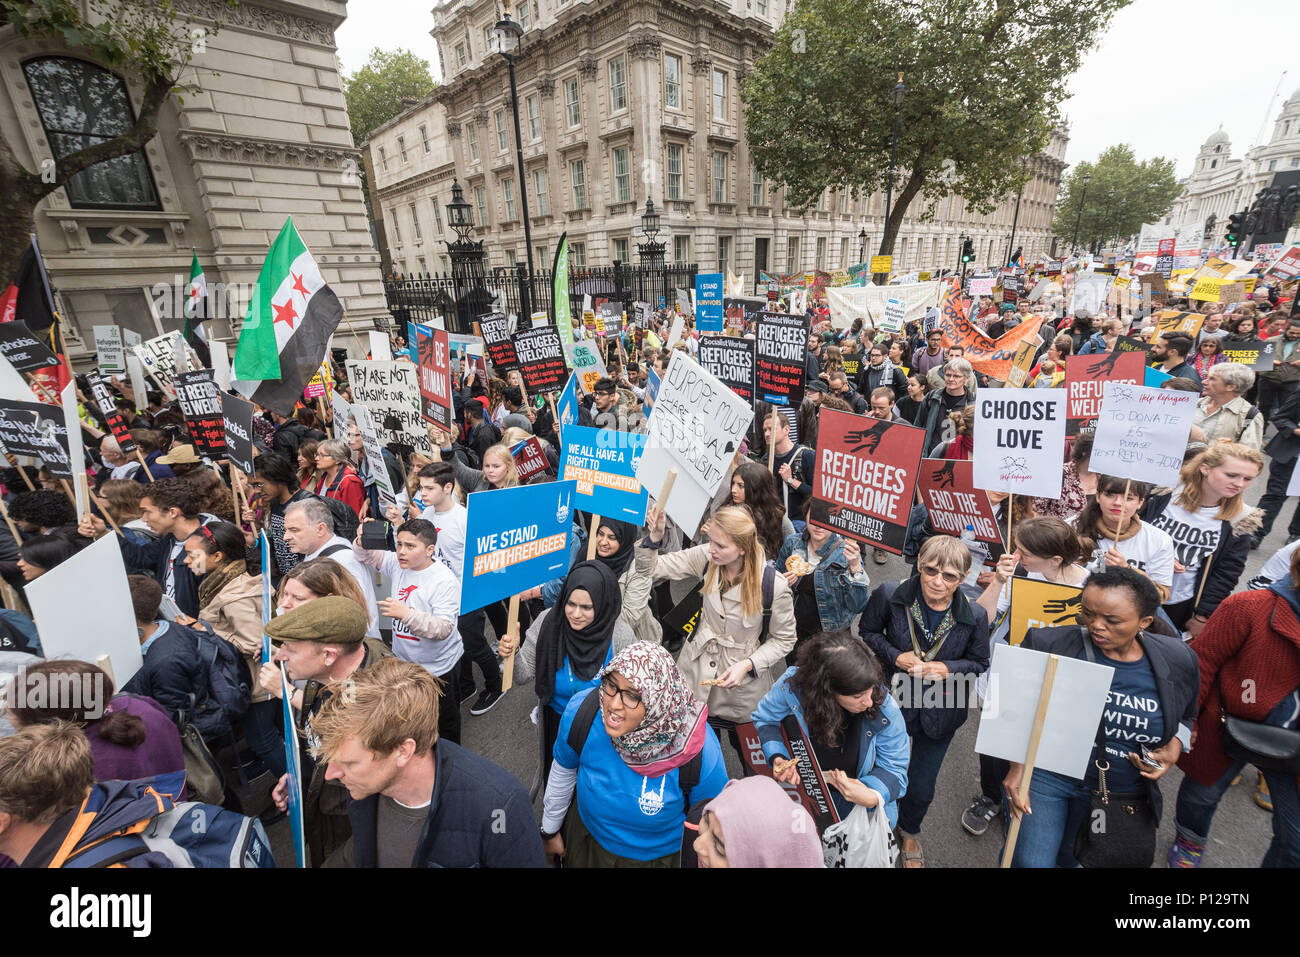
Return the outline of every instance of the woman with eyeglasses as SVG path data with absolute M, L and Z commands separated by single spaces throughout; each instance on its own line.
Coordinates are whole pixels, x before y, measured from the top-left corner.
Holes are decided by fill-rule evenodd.
M 936 778 L 954 734 L 966 720 L 976 678 L 988 668 L 990 660 L 989 625 L 985 609 L 969 602 L 958 588 L 970 570 L 971 552 L 961 540 L 949 535 L 935 535 L 924 542 L 917 559 L 917 574 L 902 583 L 881 585 L 872 596 L 859 622 L 859 634 L 884 665 L 887 682 L 895 689 L 911 742 L 907 792 L 899 802 L 898 831 L 905 868 L 924 867 L 924 857 L 918 838 L 925 814 L 934 796 Z
M 572 867 L 678 867 L 687 811 L 696 803 L 717 797 L 728 780 L 719 742 L 707 722 L 707 708 L 695 695 L 665 649 L 645 642 L 637 642 L 620 651 L 598 672 L 599 687 L 578 691 L 570 700 L 558 727 L 552 766 L 545 791 L 541 829 L 547 855 Z
M 312 491 L 317 495 L 342 501 L 359 514 L 367 498 L 364 483 L 350 464 L 350 451 L 346 442 L 336 439 L 328 439 L 317 444 L 316 465 L 319 477 Z

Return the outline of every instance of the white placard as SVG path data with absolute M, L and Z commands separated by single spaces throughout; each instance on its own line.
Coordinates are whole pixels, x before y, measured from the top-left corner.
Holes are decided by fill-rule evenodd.
M 371 360 L 388 361 L 392 360 L 391 342 L 387 334 L 380 331 L 369 331 L 370 355 Z
M 129 374 L 130 384 L 133 393 L 135 407 L 137 411 L 148 409 L 147 390 L 147 385 L 144 374 L 141 360 L 135 355 L 128 353 L 126 360 Z
M 648 439 L 635 476 L 653 497 L 659 492 L 670 468 L 678 473 L 666 506 L 667 515 L 690 537 L 694 535 L 706 510 L 728 470 L 754 416 L 751 406 L 682 351 L 674 351 L 647 423 Z
M 223 341 L 214 339 L 208 343 L 211 358 L 214 380 L 221 391 L 230 391 L 230 362 L 227 344 Z
M 1293 470 L 1286 492 L 1287 497 L 1300 494 L 1300 467 L 1293 467 Z M 1300 457 L 1297 460 L 1297 466 L 1300 466 Z
M 103 375 L 120 375 L 126 372 L 125 353 L 121 328 L 115 325 L 95 325 L 93 329 L 99 372 Z
M 970 294 L 972 298 L 978 298 L 982 296 L 991 296 L 994 280 L 991 276 L 986 278 L 971 278 L 969 286 Z
M 888 331 L 901 331 L 904 323 L 906 306 L 903 300 L 891 297 L 887 301 L 883 319 L 879 327 Z
M 974 486 L 985 490 L 1056 499 L 1061 493 L 1068 396 L 1065 389 L 982 389 L 977 396 L 974 426 Z
M 116 536 L 110 533 L 26 585 L 25 590 L 47 659 L 70 658 L 95 664 L 101 655 L 109 655 L 115 684 L 120 690 L 142 666 L 142 657 L 125 568 Z
M 84 517 L 89 508 L 87 480 L 81 424 L 78 414 L 78 405 L 75 382 L 69 382 L 62 392 L 60 398 L 69 445 L 69 461 L 73 479 L 74 497 L 79 521 Z
M 384 442 L 391 438 L 393 430 L 385 428 L 385 420 L 390 416 L 396 416 L 400 423 L 398 442 L 413 446 L 416 452 L 432 457 L 433 449 L 426 424 L 420 412 L 420 395 L 418 383 L 418 367 L 408 361 L 378 361 L 348 360 L 346 364 L 354 399 L 353 405 L 368 408 L 372 414 L 374 426 Z
M 4 356 L 0 354 L 0 398 L 33 402 L 39 401 L 25 379 L 14 369 L 12 365 Z
M 680 315 L 676 315 L 671 325 L 667 348 L 671 349 L 677 342 L 681 341 L 684 328 L 684 317 Z
M 1097 663 L 1060 656 L 1034 765 L 1074 779 L 1084 778 L 1113 676 L 1113 668 Z M 975 752 L 1017 763 L 1024 763 L 1050 654 L 999 643 L 994 648 L 988 683 L 975 746 Z
M 340 408 L 335 404 L 335 427 L 337 436 L 340 422 L 346 423 L 346 417 L 349 413 L 356 423 L 362 439 L 363 448 L 379 495 L 381 515 L 385 514 L 390 506 L 397 504 L 397 492 L 392 487 L 390 477 L 383 456 L 383 445 L 378 436 L 377 429 L 370 410 L 359 403 L 350 406 L 344 401 L 343 418 L 340 418 Z
M 1075 279 L 1072 302 L 1070 308 L 1071 314 L 1076 314 L 1079 309 L 1086 309 L 1093 314 L 1102 312 L 1106 303 L 1113 280 L 1112 275 L 1101 273 L 1078 273 Z
M 1089 468 L 1093 473 L 1146 482 L 1159 486 L 1176 486 L 1199 397 L 1196 393 L 1139 386 L 1125 383 L 1106 382 L 1103 386 L 1103 396 Z

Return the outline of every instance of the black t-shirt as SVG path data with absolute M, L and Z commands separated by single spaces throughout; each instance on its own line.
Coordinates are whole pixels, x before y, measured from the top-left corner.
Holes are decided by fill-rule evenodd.
M 811 740 L 814 754 L 824 775 L 831 770 L 839 770 L 856 779 L 860 760 L 863 714 L 853 714 L 841 709 L 842 719 L 838 745 L 834 747 L 815 739 Z M 837 789 L 828 787 L 827 791 L 831 794 L 842 821 L 851 810 L 853 806 Z
M 814 474 L 815 452 L 809 448 L 793 445 L 785 454 L 777 453 L 774 458 L 773 468 L 783 501 L 786 505 L 786 512 L 792 521 L 802 519 L 805 502 L 811 494 Z M 801 483 L 797 489 L 785 483 L 779 474 L 783 464 L 791 464 L 791 478 Z M 798 451 L 802 463 L 796 466 L 793 461 Z
M 810 573 L 800 578 L 794 589 L 794 606 L 797 636 L 802 639 L 811 637 L 823 631 L 815 591 L 815 575 Z

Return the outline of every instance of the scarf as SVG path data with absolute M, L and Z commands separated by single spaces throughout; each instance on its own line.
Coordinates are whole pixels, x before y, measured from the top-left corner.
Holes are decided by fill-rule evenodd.
M 915 642 L 914 652 L 925 661 L 933 660 L 947 636 L 955 624 L 953 609 L 956 603 L 956 595 L 932 634 L 925 624 L 925 617 L 921 605 L 922 599 L 918 583 L 917 595 L 909 607 L 909 615 L 926 640 L 925 650 L 919 647 L 919 643 Z
M 957 435 L 951 442 L 944 454 L 944 459 L 969 460 L 973 458 L 973 437 L 964 435 Z
M 825 867 L 822 846 L 811 820 L 800 810 L 792 811 L 790 799 L 775 780 L 762 774 L 728 782 L 721 793 L 706 805 L 705 810 L 713 814 L 721 829 L 729 866 L 733 868 L 821 868 Z
M 581 681 L 589 681 L 595 677 L 604 663 L 611 644 L 613 630 L 622 607 L 621 594 L 616 577 L 608 566 L 598 561 L 585 561 L 574 565 L 566 579 L 560 595 L 542 622 L 537 640 L 534 688 L 541 704 L 549 703 L 553 695 L 556 675 L 567 657 L 572 674 Z M 579 588 L 590 594 L 595 616 L 591 624 L 581 630 L 573 629 L 564 610 L 570 595 Z
M 619 548 L 615 554 L 607 558 L 597 556 L 597 560 L 610 568 L 616 577 L 621 576 L 633 557 L 638 532 L 638 528 L 628 523 L 608 518 L 602 517 L 599 522 L 599 526 L 608 528 L 618 540 Z
M 236 559 L 227 562 L 218 568 L 208 573 L 199 584 L 198 595 L 200 609 L 207 607 L 226 585 L 246 572 L 246 562 L 242 559 Z
M 658 776 L 685 764 L 703 749 L 707 733 L 707 707 L 695 697 L 671 655 L 660 646 L 641 641 L 629 646 L 616 655 L 600 673 L 601 677 L 617 672 L 641 695 L 646 713 L 639 727 L 611 741 L 612 745 L 629 767 L 646 777 Z
M 1117 527 L 1108 525 L 1104 517 L 1099 513 L 1096 523 L 1097 530 L 1101 533 L 1101 537 L 1118 543 L 1129 540 L 1138 534 L 1142 523 L 1136 515 L 1130 518 L 1125 524 L 1125 529 L 1123 535 L 1117 534 Z

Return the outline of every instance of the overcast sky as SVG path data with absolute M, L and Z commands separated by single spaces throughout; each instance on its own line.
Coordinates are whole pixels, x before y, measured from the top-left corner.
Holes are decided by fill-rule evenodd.
M 1289 0 L 1137 0 L 1114 17 L 1111 28 L 1070 82 L 1071 97 L 1062 107 L 1071 125 L 1066 161 L 1093 160 L 1103 149 L 1117 142 L 1129 142 L 1140 160 L 1159 155 L 1175 159 L 1177 176 L 1189 175 L 1199 145 L 1221 124 L 1230 137 L 1234 157 L 1257 142 L 1267 142 L 1282 102 L 1300 87 L 1300 2 Z M 429 60 L 437 76 L 436 48 L 430 34 L 433 0 L 363 0 L 352 0 L 351 15 L 336 35 L 339 56 L 346 74 L 364 65 L 372 48 L 404 47 Z

